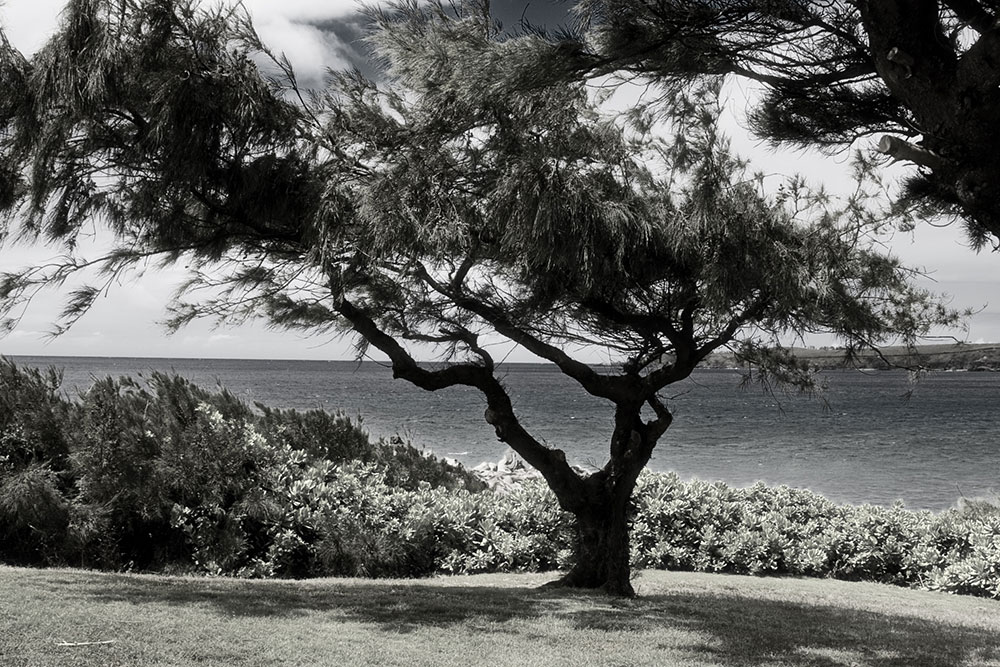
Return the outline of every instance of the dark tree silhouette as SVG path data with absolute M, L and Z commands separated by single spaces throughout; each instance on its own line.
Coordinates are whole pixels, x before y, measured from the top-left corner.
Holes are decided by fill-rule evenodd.
M 393 13 L 373 13 L 372 47 L 385 79 L 376 84 L 357 72 L 333 73 L 327 90 L 311 96 L 298 89 L 290 66 L 261 45 L 245 15 L 188 1 L 76 0 L 47 46 L 29 60 L 7 47 L 3 62 L 3 162 L 7 171 L 6 236 L 63 246 L 65 262 L 7 272 L 0 281 L 0 302 L 14 327 L 19 309 L 37 292 L 94 269 L 102 282 L 71 290 L 61 326 L 68 326 L 130 270 L 156 263 L 189 266 L 193 278 L 171 308 L 174 327 L 201 316 L 232 323 L 259 316 L 276 327 L 355 334 L 361 354 L 374 347 L 391 361 L 394 375 L 430 391 L 461 384 L 481 391 L 495 433 L 542 474 L 563 507 L 577 517 L 579 529 L 577 562 L 561 583 L 629 595 L 629 502 L 636 480 L 673 418 L 663 389 L 687 377 L 708 354 L 726 347 L 764 372 L 806 387 L 811 380 L 780 343 L 816 331 L 832 332 L 851 348 L 914 337 L 954 317 L 910 282 L 912 273 L 878 250 L 878 223 L 866 210 L 864 189 L 840 206 L 794 182 L 775 198 L 728 151 L 716 128 L 717 92 L 710 86 L 675 97 L 660 130 L 607 113 L 571 67 L 554 81 L 558 47 L 536 34 L 504 35 L 480 2 L 453 6 L 402 4 Z M 562 450 L 539 443 L 520 423 L 489 345 L 497 339 L 515 343 L 556 366 L 585 392 L 606 399 L 613 427 L 607 463 L 591 475 L 576 471 Z M 112 248 L 99 256 L 78 257 L 77 239 L 93 232 Z M 572 354 L 582 347 L 601 348 L 614 365 L 596 369 Z M 417 363 L 431 349 L 439 363 Z
M 1000 244 L 1000 135 L 996 132 L 1000 110 L 1000 4 L 985 0 L 904 0 L 807 2 L 800 0 L 754 0 L 719 2 L 712 0 L 582 0 L 577 6 L 587 37 L 564 40 L 563 52 L 583 71 L 640 73 L 670 86 L 685 85 L 695 79 L 733 75 L 760 83 L 764 94 L 749 115 L 754 133 L 778 143 L 840 151 L 860 137 L 879 135 L 877 149 L 894 160 L 916 165 L 904 181 L 898 209 L 917 215 L 943 215 L 962 218 L 976 247 Z

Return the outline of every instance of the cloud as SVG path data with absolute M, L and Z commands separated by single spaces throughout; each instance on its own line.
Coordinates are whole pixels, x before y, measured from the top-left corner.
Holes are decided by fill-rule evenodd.
M 291 62 L 301 83 L 306 87 L 319 87 L 327 69 L 341 69 L 352 65 L 364 68 L 367 63 L 359 44 L 363 31 L 362 4 L 354 0 L 334 0 L 323 2 L 312 0 L 285 0 L 278 2 L 271 0 L 245 0 L 244 5 L 250 13 L 255 27 L 263 42 L 275 52 L 285 54 Z
M 0 24 L 11 43 L 25 54 L 32 54 L 40 48 L 57 27 L 57 19 L 65 5 L 65 0 L 17 0 L 0 4 Z
M 321 86 L 326 69 L 341 69 L 352 63 L 344 55 L 350 52 L 349 45 L 342 43 L 334 33 L 322 30 L 314 24 L 303 22 L 287 15 L 267 14 L 260 16 L 253 14 L 255 27 L 265 45 L 277 54 L 284 54 L 291 63 L 301 84 L 308 88 L 316 88 Z
M 342 31 L 335 29 L 322 29 L 319 25 L 337 26 L 340 22 L 353 23 L 362 6 L 353 0 L 336 0 L 319 2 L 315 0 L 245 0 L 243 4 L 247 8 L 262 39 L 276 53 L 284 52 L 292 63 L 303 83 L 318 85 L 326 69 L 343 67 L 350 62 L 357 52 L 354 46 L 341 38 Z M 29 55 L 37 51 L 57 28 L 59 16 L 66 5 L 66 0 L 11 0 L 0 5 L 0 24 L 11 43 L 22 52 Z
M 272 0 L 244 0 L 244 6 L 248 8 L 255 20 L 268 20 L 278 17 L 294 21 L 307 22 L 314 22 L 345 17 L 359 12 L 362 6 L 360 2 L 353 0 L 328 0 L 320 2 L 316 0 L 283 0 L 279 2 Z

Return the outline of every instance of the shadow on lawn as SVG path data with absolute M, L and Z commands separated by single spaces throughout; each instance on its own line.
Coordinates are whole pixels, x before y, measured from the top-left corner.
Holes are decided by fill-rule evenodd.
M 647 633 L 654 624 L 666 625 L 692 632 L 705 639 L 689 649 L 697 655 L 724 664 L 755 665 L 808 665 L 818 667 L 843 667 L 850 666 L 892 667 L 978 665 L 1000 665 L 1000 637 L 985 629 L 951 624 L 905 615 L 891 615 L 829 606 L 754 599 L 732 594 L 717 595 L 678 594 L 649 596 L 621 611 L 595 610 L 574 613 L 576 628 Z
M 348 583 L 314 582 L 159 579 L 111 576 L 89 590 L 91 596 L 111 601 L 205 607 L 220 614 L 245 617 L 291 618 L 318 613 L 376 625 L 385 632 L 406 633 L 422 627 L 447 628 L 461 625 L 487 632 L 524 632 L 532 620 L 541 619 L 581 632 L 632 632 L 629 640 L 655 646 L 671 627 L 699 640 L 681 648 L 696 659 L 735 665 L 806 665 L 820 667 L 867 665 L 878 667 L 980 665 L 1000 665 L 1000 638 L 988 630 L 913 617 L 828 606 L 756 599 L 731 593 L 710 595 L 687 593 L 653 595 L 636 600 L 618 601 L 585 593 L 519 588 L 352 582 Z
M 316 613 L 326 613 L 352 620 L 378 624 L 387 630 L 402 631 L 419 626 L 446 627 L 467 622 L 474 617 L 500 622 L 537 616 L 542 599 L 534 595 L 532 589 L 493 587 L 424 585 L 412 582 L 396 583 L 386 581 L 358 582 L 267 580 L 245 581 L 226 579 L 156 579 L 114 575 L 108 575 L 109 586 L 95 586 L 91 594 L 107 601 L 122 601 L 134 604 L 169 604 L 187 607 L 206 606 L 228 616 L 290 618 Z

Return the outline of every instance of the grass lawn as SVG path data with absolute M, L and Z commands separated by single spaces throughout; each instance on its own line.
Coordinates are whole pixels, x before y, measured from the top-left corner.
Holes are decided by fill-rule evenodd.
M 294 582 L 128 575 L 69 570 L 31 570 L 0 566 L 0 665 L 7 667 L 47 666 L 244 665 L 476 665 L 547 666 L 682 665 L 947 666 L 1000 665 L 1000 602 L 921 592 L 876 585 L 823 580 L 777 579 L 683 573 L 643 572 L 635 583 L 641 598 L 622 601 L 576 592 L 537 590 L 552 575 L 489 575 L 410 581 L 314 580 Z M 59 643 L 92 643 L 65 647 Z

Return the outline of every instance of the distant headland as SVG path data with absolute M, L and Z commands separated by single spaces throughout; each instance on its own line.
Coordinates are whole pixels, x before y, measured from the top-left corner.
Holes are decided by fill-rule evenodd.
M 859 368 L 885 370 L 896 368 L 920 368 L 928 370 L 973 371 L 1000 371 L 1000 343 L 952 343 L 950 344 L 924 345 L 912 347 L 894 346 L 880 348 L 878 352 L 870 350 L 860 351 L 850 358 L 846 356 L 844 349 L 833 347 L 809 348 L 792 348 L 795 356 L 809 363 L 811 367 L 827 370 L 849 368 Z M 716 353 L 706 360 L 705 366 L 712 368 L 734 368 L 740 366 L 732 352 Z

